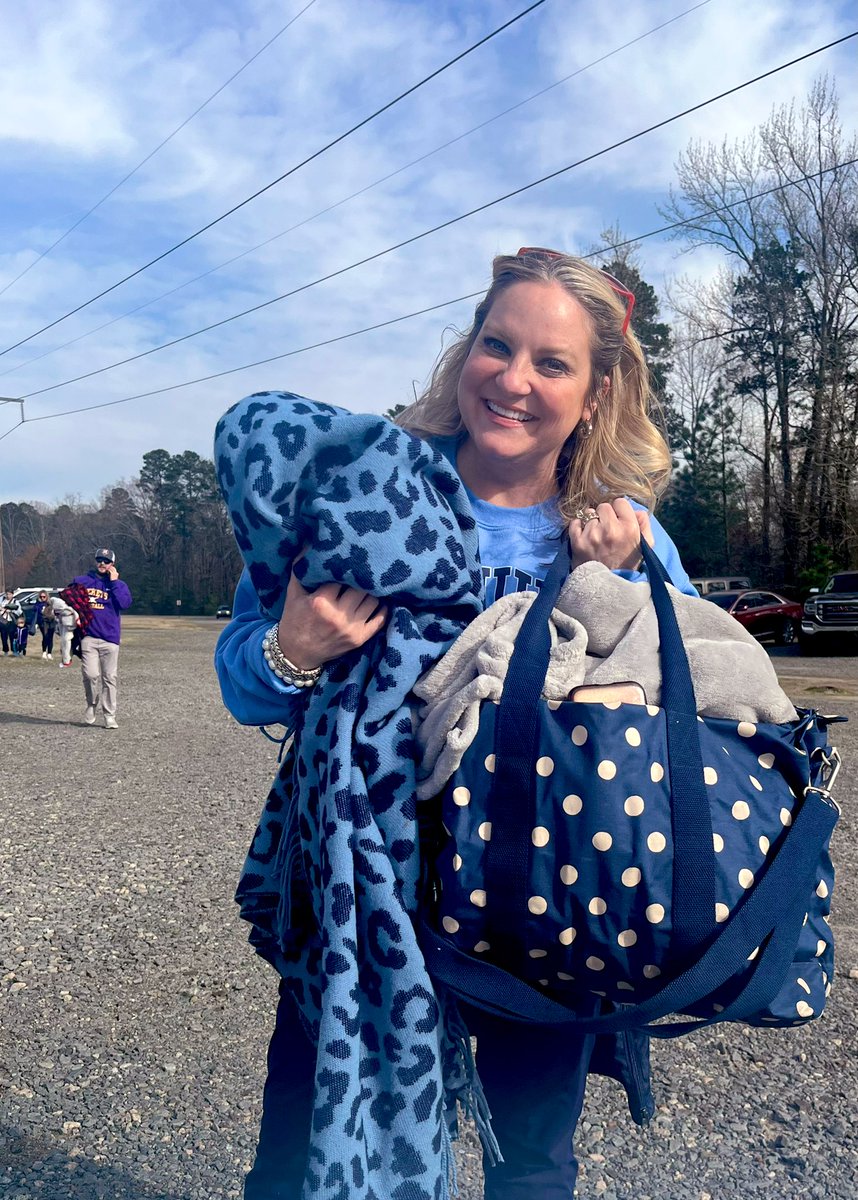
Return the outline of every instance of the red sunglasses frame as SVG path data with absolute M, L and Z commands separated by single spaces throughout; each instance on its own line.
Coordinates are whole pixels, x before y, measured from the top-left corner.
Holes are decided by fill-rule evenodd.
M 601 272 L 604 276 L 613 290 L 626 301 L 626 311 L 622 327 L 622 336 L 625 336 L 628 330 L 636 301 L 636 296 L 617 279 L 602 267 Z M 566 257 L 560 252 L 542 247 L 520 247 L 515 257 L 522 257 L 530 255 L 551 259 Z

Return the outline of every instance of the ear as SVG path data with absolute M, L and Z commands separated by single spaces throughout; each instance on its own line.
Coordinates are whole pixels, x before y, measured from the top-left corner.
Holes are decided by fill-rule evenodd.
M 585 420 L 592 420 L 597 411 L 599 399 L 606 399 L 610 390 L 611 381 L 609 376 L 603 376 L 602 385 L 594 398 L 590 401 L 586 401 L 582 414 Z

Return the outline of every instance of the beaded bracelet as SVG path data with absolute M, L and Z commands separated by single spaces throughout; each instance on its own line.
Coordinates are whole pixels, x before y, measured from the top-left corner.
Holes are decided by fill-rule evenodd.
M 262 646 L 264 658 L 270 670 L 280 679 L 284 682 L 300 688 L 308 688 L 313 687 L 320 677 L 322 668 L 299 668 L 288 659 L 283 652 L 278 640 L 278 624 L 274 623 L 267 631 L 263 639 Z

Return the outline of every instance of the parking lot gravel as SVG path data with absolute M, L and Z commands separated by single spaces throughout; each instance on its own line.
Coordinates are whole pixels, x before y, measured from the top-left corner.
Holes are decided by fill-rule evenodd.
M 264 1055 L 276 1004 L 275 974 L 250 951 L 231 895 L 275 765 L 276 747 L 233 721 L 222 708 L 210 661 L 218 626 L 214 620 L 131 617 L 124 621 L 117 731 L 84 725 L 80 674 L 38 657 L 0 660 L 0 1193 L 3 1200 L 217 1200 L 238 1197 L 253 1155 L 264 1074 Z M 823 1200 L 853 1200 L 858 1192 L 858 1136 L 853 1119 L 858 1091 L 858 886 L 858 658 L 802 659 L 791 649 L 771 653 L 784 685 L 796 701 L 852 718 L 836 732 L 845 763 L 836 795 L 844 810 L 832 844 L 838 876 L 831 919 L 837 946 L 836 982 L 823 1019 L 789 1032 L 721 1026 L 654 1048 L 657 1116 L 644 1131 L 630 1123 L 618 1086 L 598 1080 L 590 1087 L 577 1141 L 580 1200 Z M 482 1195 L 478 1148 L 467 1127 L 458 1148 L 460 1197 L 476 1200 Z

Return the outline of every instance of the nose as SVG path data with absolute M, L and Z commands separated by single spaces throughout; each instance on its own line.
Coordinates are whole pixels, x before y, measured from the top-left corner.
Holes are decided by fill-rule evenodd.
M 498 377 L 498 384 L 510 395 L 520 396 L 527 394 L 531 389 L 529 374 L 529 365 L 524 357 L 519 354 L 508 359 Z

